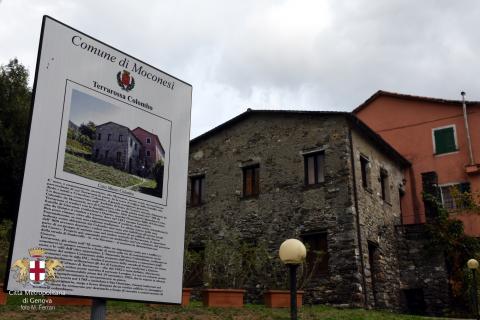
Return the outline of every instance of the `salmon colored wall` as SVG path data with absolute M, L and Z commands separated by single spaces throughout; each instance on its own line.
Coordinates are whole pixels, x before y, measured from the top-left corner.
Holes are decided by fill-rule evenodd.
M 408 224 L 421 223 L 425 222 L 424 210 L 421 193 L 422 189 L 422 180 L 421 173 L 431 171 L 437 171 L 439 184 L 470 182 L 472 191 L 480 193 L 480 175 L 469 176 L 465 172 L 465 166 L 469 163 L 468 148 L 461 104 L 449 104 L 419 100 L 413 100 L 381 95 L 355 114 L 379 134 L 399 152 L 412 163 L 412 168 L 405 171 L 406 187 L 406 193 L 402 200 L 403 223 Z M 432 129 L 455 124 L 459 152 L 434 156 Z M 480 163 L 480 105 L 471 106 L 467 105 L 470 133 L 475 162 Z M 470 234 L 480 235 L 480 217 L 475 215 L 464 215 L 461 219 Z

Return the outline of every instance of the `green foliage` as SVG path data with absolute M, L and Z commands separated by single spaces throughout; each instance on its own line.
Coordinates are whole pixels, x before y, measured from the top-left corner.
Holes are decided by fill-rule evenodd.
M 235 237 L 230 239 L 214 240 L 211 239 L 207 241 L 204 254 L 205 258 L 204 263 L 204 285 L 211 288 L 241 288 L 244 284 L 248 277 L 247 269 L 244 266 L 244 258 L 242 252 L 245 248 L 245 244 L 241 243 L 239 239 Z
M 202 277 L 203 272 L 203 268 L 199 268 L 202 264 L 204 260 L 204 251 L 198 251 L 191 249 L 186 249 L 184 252 L 184 261 L 183 276 L 183 280 L 184 286 L 189 285 L 196 279 Z
M 152 169 L 152 173 L 155 180 L 157 184 L 157 190 L 163 190 L 163 186 L 164 170 L 164 164 L 163 160 L 158 160 Z
M 463 224 L 461 221 L 449 218 L 448 211 L 442 205 L 435 196 L 428 194 L 423 194 L 423 198 L 426 204 L 430 206 L 436 213 L 436 218 L 427 225 L 427 230 L 432 247 L 445 253 L 448 268 L 450 271 L 450 277 L 449 281 L 453 296 L 460 305 L 467 295 L 468 297 L 468 284 L 464 281 L 468 275 L 465 274 L 466 270 L 465 266 L 468 260 L 472 258 L 478 258 L 480 255 L 480 244 L 479 240 L 464 233 Z
M 288 286 L 288 271 L 286 266 L 281 261 L 278 255 L 278 252 L 273 252 L 268 248 L 267 243 L 263 241 L 263 242 L 257 244 L 254 251 L 252 252 L 251 259 L 254 260 L 252 264 L 252 273 L 259 282 L 258 285 L 263 289 L 287 290 Z
M 251 258 L 255 260 L 251 265 L 253 268 L 253 275 L 260 281 L 259 285 L 264 289 L 285 290 L 289 289 L 288 268 L 280 259 L 277 250 L 270 251 L 264 241 L 256 246 L 251 255 Z M 321 251 L 310 252 L 310 250 L 307 246 L 307 254 L 311 254 L 314 253 L 315 258 L 311 264 L 310 264 L 305 260 L 299 267 L 297 271 L 297 289 L 303 289 L 307 287 L 312 279 L 316 276 L 318 267 L 322 260 L 325 256 L 325 252 Z
M 91 141 L 94 140 L 95 140 L 96 126 L 92 121 L 90 121 L 86 124 L 82 123 L 79 128 L 79 132 Z
M 289 308 L 268 308 L 262 305 L 246 304 L 244 308 L 207 308 L 202 306 L 201 302 L 192 302 L 186 307 L 167 305 L 150 304 L 122 301 L 108 300 L 107 304 L 108 312 L 108 318 L 117 319 L 164 319 L 177 320 L 212 319 L 218 320 L 222 319 L 275 320 L 290 320 L 290 312 Z M 400 314 L 385 311 L 358 309 L 351 308 L 343 309 L 322 305 L 305 305 L 298 309 L 298 318 L 304 320 L 316 320 L 320 319 L 337 320 L 416 320 L 427 319 L 424 317 Z M 22 303 L 23 298 L 36 296 L 10 296 L 6 306 L 2 306 L 0 313 L 0 319 L 16 320 L 33 319 L 89 319 L 91 307 L 59 306 L 54 310 L 46 312 L 38 312 L 19 311 L 19 307 Z
M 86 124 L 81 124 L 78 130 L 72 128 L 68 128 L 67 137 L 67 151 L 73 151 L 83 153 L 92 154 L 92 148 L 94 144 L 96 128 L 95 124 L 91 120 Z M 75 148 L 77 150 L 71 150 Z
M 153 172 L 154 177 L 158 177 L 161 176 L 163 180 L 164 164 L 163 160 L 160 160 L 156 162 L 152 169 L 152 174 Z
M 0 166 L 2 169 L 2 183 L 0 183 L 0 219 L 7 218 L 13 219 L 16 214 L 20 193 L 24 167 L 25 146 L 29 117 L 31 97 L 31 92 L 28 86 L 28 72 L 26 68 L 19 63 L 17 59 L 13 59 L 6 65 L 0 66 Z
M 5 219 L 0 224 L 0 283 L 3 282 L 4 276 L 5 278 L 5 273 L 8 268 L 6 264 L 7 262 L 12 232 L 12 228 L 13 224 L 11 220 Z
M 77 139 L 78 133 L 79 132 L 71 128 L 68 128 L 67 135 L 67 139 L 73 140 Z
M 66 151 L 72 153 L 72 154 L 83 155 L 90 155 L 91 153 L 91 148 L 88 147 L 78 141 L 73 139 L 67 138 L 66 147 Z

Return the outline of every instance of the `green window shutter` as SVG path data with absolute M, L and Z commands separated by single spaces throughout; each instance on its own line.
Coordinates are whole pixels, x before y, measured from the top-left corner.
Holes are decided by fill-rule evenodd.
M 454 129 L 455 128 L 452 127 L 443 129 L 436 130 L 434 131 L 435 145 L 436 154 L 440 154 L 445 153 L 456 151 L 456 148 L 454 134 Z

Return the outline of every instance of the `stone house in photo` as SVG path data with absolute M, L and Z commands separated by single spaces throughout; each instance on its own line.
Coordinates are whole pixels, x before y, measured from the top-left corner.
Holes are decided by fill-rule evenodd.
M 150 170 L 158 161 L 164 161 L 165 155 L 165 151 L 157 135 L 154 134 L 143 129 L 144 128 L 137 127 L 131 131 L 135 136 L 141 143 L 142 147 L 140 150 L 140 157 L 143 161 L 146 170 Z
M 142 146 L 140 141 L 132 132 L 128 127 L 112 122 L 109 122 L 96 126 L 96 138 L 92 150 L 92 158 L 93 160 L 106 165 L 110 165 L 120 170 L 135 174 L 140 170 L 141 166 L 140 150 Z
M 403 308 L 400 281 L 400 270 L 397 238 L 402 235 L 398 227 L 401 223 L 400 195 L 403 191 L 403 171 L 410 166 L 409 162 L 378 135 L 352 114 L 344 112 L 249 110 L 192 140 L 190 144 L 187 222 L 187 239 L 192 239 L 190 245 L 200 251 L 208 238 L 226 239 L 229 235 L 224 226 L 234 229 L 246 240 L 267 241 L 270 252 L 276 254 L 281 243 L 288 238 L 300 238 L 312 249 L 325 252 L 318 270 L 306 287 L 306 302 L 395 309 Z M 261 293 L 253 287 L 248 287 L 248 292 L 256 292 L 257 296 L 250 295 L 248 299 L 253 300 Z

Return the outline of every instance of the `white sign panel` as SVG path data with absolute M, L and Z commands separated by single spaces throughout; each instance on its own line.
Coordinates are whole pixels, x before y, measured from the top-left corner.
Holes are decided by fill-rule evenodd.
M 8 280 L 7 290 L 50 292 L 60 292 L 70 295 L 174 303 L 181 303 L 183 254 L 191 99 L 192 86 L 151 66 L 48 17 L 44 16 L 34 92 L 34 104 L 24 179 L 12 257 L 12 266 Z

